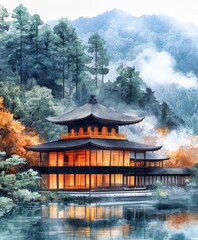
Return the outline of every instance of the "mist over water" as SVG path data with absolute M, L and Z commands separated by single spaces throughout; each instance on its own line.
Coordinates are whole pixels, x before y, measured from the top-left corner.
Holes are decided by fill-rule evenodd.
M 48 240 L 55 239 L 162 239 L 198 239 L 196 228 L 198 221 L 198 215 L 197 208 L 192 203 L 186 206 L 181 203 L 179 208 L 162 210 L 158 209 L 153 205 L 154 201 L 142 201 L 137 199 L 137 201 L 116 202 L 85 204 L 47 203 L 40 206 L 39 205 L 20 207 L 11 214 L 1 219 L 0 229 L 1 233 L 0 239 L 5 240 L 20 239 L 31 239 L 29 240 L 40 239 Z

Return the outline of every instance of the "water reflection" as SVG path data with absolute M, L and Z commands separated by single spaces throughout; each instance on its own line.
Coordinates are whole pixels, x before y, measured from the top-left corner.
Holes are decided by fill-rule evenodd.
M 63 235 L 76 239 L 82 238 L 85 239 L 132 239 L 149 239 L 153 234 L 155 232 L 154 225 L 150 227 L 149 231 L 147 231 L 150 222 L 157 218 L 154 212 L 154 208 L 150 205 L 137 205 L 119 204 L 115 205 L 98 205 L 94 204 L 90 205 L 73 205 L 67 206 L 55 204 L 44 205 L 41 207 L 42 211 L 42 224 L 43 229 L 47 232 L 60 230 L 60 226 L 62 226 L 61 230 Z M 162 229 L 160 226 L 160 233 L 162 236 Z M 159 216 L 158 221 L 164 217 Z
M 101 204 L 81 205 L 69 204 L 71 205 L 53 203 L 28 207 L 24 208 L 20 208 L 15 212 L 6 216 L 0 220 L 0 239 L 3 240 L 24 239 L 35 240 L 49 239 L 47 240 L 56 239 L 158 239 L 198 239 L 198 230 L 197 232 L 198 217 L 197 208 L 189 209 L 183 208 L 172 210 L 158 210 L 150 203 L 118 203 Z

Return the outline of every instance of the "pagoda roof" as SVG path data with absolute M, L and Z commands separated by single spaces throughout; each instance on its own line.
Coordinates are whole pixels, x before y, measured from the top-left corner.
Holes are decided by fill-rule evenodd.
M 65 140 L 60 140 L 32 146 L 25 146 L 25 149 L 32 151 L 39 152 L 47 152 L 69 150 L 79 149 L 88 148 L 94 148 L 108 150 L 127 150 L 144 152 L 147 151 L 154 151 L 158 150 L 163 146 L 155 146 L 143 144 L 126 140 L 120 140 L 104 139 L 84 138 L 86 139 Z
M 105 107 L 105 106 L 98 103 L 96 99 L 92 96 L 88 103 L 73 110 L 69 112 L 63 114 L 59 116 L 51 117 L 46 118 L 47 121 L 57 124 L 64 125 L 69 125 L 76 121 L 81 121 L 89 118 L 93 118 L 100 121 L 117 124 L 120 125 L 126 125 L 138 123 L 144 119 L 144 117 L 137 117 L 124 114 L 110 108 Z
M 166 160 L 170 159 L 170 157 L 161 155 L 151 152 L 147 152 L 144 160 L 144 153 L 136 153 L 136 160 L 140 160 L 145 161 L 143 160 L 150 161 L 155 161 Z M 132 152 L 130 155 L 130 159 L 135 160 L 135 153 Z

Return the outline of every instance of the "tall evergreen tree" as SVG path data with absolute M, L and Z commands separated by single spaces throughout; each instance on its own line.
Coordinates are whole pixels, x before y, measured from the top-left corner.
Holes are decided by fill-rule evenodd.
M 108 74 L 109 73 L 109 69 L 107 67 L 109 64 L 109 57 L 107 53 L 107 51 L 108 50 L 104 49 L 102 50 L 101 51 L 99 61 L 100 74 L 102 75 L 102 87 L 104 84 L 104 76 Z
M 6 19 L 9 15 L 8 11 L 7 10 L 4 6 L 0 4 L 0 76 L 1 80 L 5 80 L 7 65 L 7 54 L 5 50 L 5 42 L 6 42 L 8 37 L 8 33 L 7 31 L 9 28 L 9 24 L 6 20 Z
M 40 29 L 39 34 L 38 43 L 39 41 L 39 69 L 37 69 L 37 73 L 39 70 L 39 76 L 38 83 L 42 86 L 44 86 L 52 88 L 55 83 L 56 75 L 56 70 L 54 70 L 58 67 L 56 66 L 55 47 L 55 36 L 51 28 L 47 25 L 45 25 Z
M 135 67 L 128 67 L 124 68 L 122 64 L 121 66 L 118 67 L 117 71 L 119 75 L 116 79 L 116 80 L 115 84 L 119 84 L 120 85 L 121 99 L 125 100 L 127 103 L 134 102 L 138 102 L 138 101 L 141 97 L 142 93 L 141 89 L 144 85 L 144 84 L 143 80 L 139 77 L 139 71 L 138 73 L 135 69 Z
M 27 8 L 21 4 L 13 10 L 12 18 L 14 19 L 12 23 L 12 27 L 17 31 L 15 32 L 19 34 L 19 52 L 20 70 L 20 84 L 22 90 L 23 80 L 23 70 L 24 52 L 24 41 L 25 33 L 26 35 L 29 28 L 30 15 L 28 12 Z
M 74 46 L 72 50 L 72 70 L 73 80 L 75 83 L 75 95 L 76 101 L 78 101 L 80 100 L 79 91 L 79 85 L 84 78 L 86 74 L 87 69 L 87 64 L 90 63 L 90 59 L 88 55 L 85 54 L 85 48 L 82 44 L 81 40 L 79 39 L 77 39 L 74 44 Z
M 30 85 L 32 88 L 34 81 L 34 80 L 38 81 L 40 77 L 40 67 L 39 50 L 40 52 L 39 45 L 39 33 L 40 27 L 43 23 L 39 15 L 35 14 L 32 16 L 30 16 L 29 29 L 24 39 L 25 47 L 24 46 L 25 51 L 26 55 L 25 53 L 24 59 L 25 61 L 24 74 L 26 78 L 24 81 L 26 80 L 27 81 L 32 85 Z
M 54 27 L 54 32 L 57 36 L 57 51 L 59 56 L 61 68 L 62 81 L 63 89 L 63 99 L 65 96 L 65 87 L 66 73 L 66 69 L 67 71 L 67 76 L 68 84 L 70 87 L 69 79 L 70 75 L 71 57 L 71 53 L 73 45 L 76 41 L 77 40 L 77 36 L 75 31 L 74 29 L 68 21 L 67 19 L 61 19 L 58 24 Z M 70 91 L 71 93 L 71 88 Z
M 97 32 L 89 37 L 88 44 L 88 53 L 91 53 L 93 57 L 93 62 L 94 66 L 92 67 L 90 67 L 90 73 L 94 75 L 95 75 L 96 89 L 98 86 L 98 74 L 101 74 L 102 76 L 102 81 L 104 81 L 104 75 L 108 73 L 108 69 L 104 67 L 108 66 L 109 61 L 106 49 L 104 47 L 104 41 Z
M 145 92 L 143 93 L 142 97 L 139 101 L 140 106 L 145 109 L 146 109 L 147 113 L 149 114 L 153 113 L 155 116 L 159 116 L 161 114 L 161 110 L 160 103 L 156 98 L 154 95 L 154 91 L 152 91 L 152 89 L 148 87 L 147 87 Z
M 35 63 L 38 64 L 39 47 L 39 28 L 42 24 L 43 26 L 43 22 L 38 14 L 34 14 L 32 17 L 31 15 L 30 22 L 31 20 L 30 25 L 30 33 L 33 40 L 34 45 L 33 48 L 33 49 L 35 53 Z
M 9 14 L 7 10 L 4 6 L 0 4 L 0 33 L 8 30 L 9 28 L 9 23 L 4 19 L 6 18 L 10 15 Z

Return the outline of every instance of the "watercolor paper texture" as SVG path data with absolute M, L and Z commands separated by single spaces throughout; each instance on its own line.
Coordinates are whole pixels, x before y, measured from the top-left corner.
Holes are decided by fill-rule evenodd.
M 196 0 L 171 1 L 159 0 L 59 0 L 55 1 L 9 0 L 1 0 L 0 5 L 0 223 L 1 239 L 168 239 L 198 239 L 198 86 L 198 20 Z

